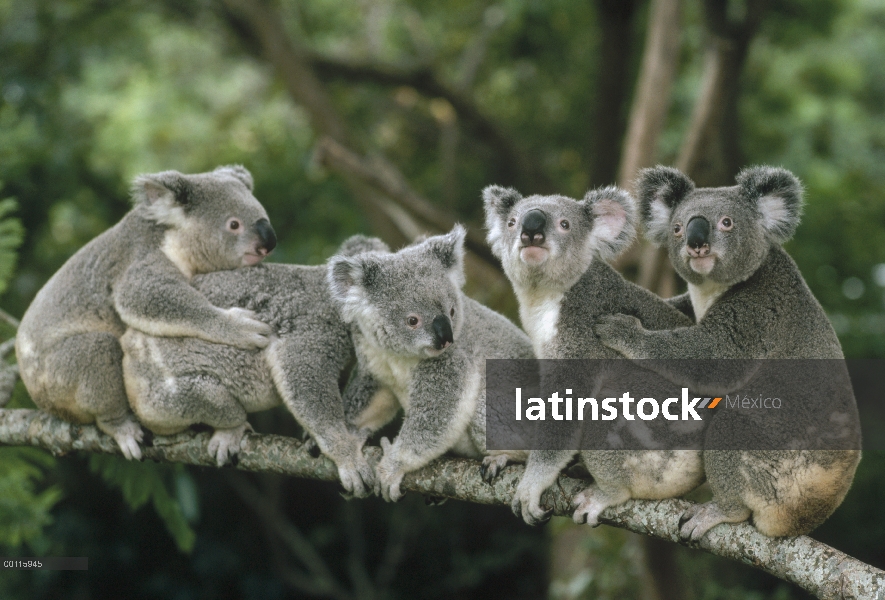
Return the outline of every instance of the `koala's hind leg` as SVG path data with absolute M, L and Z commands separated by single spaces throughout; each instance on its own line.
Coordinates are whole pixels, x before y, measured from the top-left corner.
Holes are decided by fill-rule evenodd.
M 630 499 L 632 495 L 629 489 L 621 485 L 607 486 L 603 484 L 594 484 L 580 492 L 572 501 L 572 505 L 575 509 L 573 516 L 574 522 L 580 524 L 585 523 L 593 527 L 599 526 L 599 515 L 607 508 L 618 505 Z
M 251 429 L 247 421 L 247 413 L 239 401 L 219 379 L 208 374 L 175 377 L 161 382 L 151 382 L 155 387 L 144 393 L 133 394 L 132 404 L 140 420 L 148 429 L 160 435 L 174 434 L 196 424 L 204 424 L 214 428 L 215 432 L 210 441 L 208 450 L 220 467 L 238 452 L 240 443 L 246 431 Z
M 694 505 L 685 511 L 680 520 L 680 537 L 686 540 L 697 541 L 701 539 L 708 530 L 721 523 L 739 523 L 748 520 L 751 514 L 749 509 L 736 503 L 731 503 L 724 505 L 714 500 L 706 503 Z
M 124 384 L 122 368 L 123 353 L 117 338 L 110 333 L 87 333 L 69 337 L 60 342 L 45 358 L 43 373 L 34 398 L 38 406 L 69 421 L 86 423 L 94 421 L 99 429 L 113 437 L 127 459 L 140 459 L 142 454 L 139 444 L 143 439 L 143 431 L 130 410 Z

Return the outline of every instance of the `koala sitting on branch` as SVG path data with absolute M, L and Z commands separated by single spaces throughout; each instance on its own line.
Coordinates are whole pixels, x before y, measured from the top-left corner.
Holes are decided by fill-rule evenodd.
M 262 350 L 247 349 L 190 338 L 157 338 L 131 328 L 121 339 L 124 355 L 124 376 L 132 407 L 143 426 L 160 435 L 171 435 L 199 423 L 215 428 L 207 449 L 221 466 L 237 454 L 246 431 L 251 431 L 246 414 L 285 404 L 322 452 L 335 462 L 343 486 L 347 492 L 361 498 L 373 490 L 374 472 L 361 452 L 366 438 L 347 427 L 339 386 L 340 375 L 354 356 L 348 329 L 331 300 L 327 285 L 326 266 L 267 264 L 251 268 L 212 273 L 194 277 L 193 286 L 217 307 L 235 307 L 252 312 L 273 330 L 270 346 Z M 346 240 L 338 251 L 350 255 L 371 250 L 387 252 L 387 246 L 377 239 L 355 236 Z
M 464 295 L 463 246 L 465 230 L 458 225 L 449 234 L 431 237 L 394 253 L 371 252 L 351 257 L 333 257 L 328 274 L 331 290 L 345 320 L 351 323 L 358 366 L 344 393 L 348 421 L 368 436 L 393 419 L 401 407 L 406 414 L 400 431 L 393 443 L 382 437 L 384 456 L 376 468 L 376 492 L 392 502 L 401 498 L 400 484 L 404 474 L 418 469 L 450 450 L 465 457 L 484 458 L 483 471 L 485 476 L 510 460 L 523 461 L 525 452 L 485 451 L 485 359 L 533 359 L 530 341 L 511 321 Z
M 731 187 L 699 188 L 679 170 L 661 166 L 643 171 L 637 181 L 646 236 L 657 245 L 665 245 L 676 272 L 687 281 L 696 324 L 653 332 L 628 314 L 603 317 L 594 329 L 604 344 L 631 359 L 684 359 L 679 362 L 652 361 L 653 369 L 674 382 L 721 394 L 754 377 L 755 370 L 766 370 L 762 360 L 723 361 L 712 368 L 687 372 L 685 359 L 843 359 L 840 343 L 824 312 L 806 284 L 796 264 L 780 246 L 794 234 L 801 214 L 802 187 L 795 175 L 783 169 L 761 166 L 742 170 Z M 752 520 L 759 531 L 770 536 L 796 535 L 810 532 L 836 509 L 849 489 L 860 455 L 860 431 L 856 408 L 852 403 L 805 417 L 820 422 L 802 423 L 802 429 L 776 429 L 772 424 L 735 411 L 719 412 L 708 427 L 708 441 L 748 426 L 755 437 L 777 445 L 779 438 L 802 440 L 817 430 L 842 436 L 847 450 L 704 450 L 704 467 L 714 495 L 712 501 L 687 511 L 681 531 L 682 536 L 697 541 L 714 525 Z M 822 389 L 802 380 L 796 383 L 808 389 L 808 402 Z
M 123 353 L 118 340 L 129 327 L 157 336 L 188 336 L 249 349 L 267 346 L 271 329 L 247 310 L 217 308 L 189 284 L 193 275 L 257 264 L 275 247 L 276 239 L 265 210 L 252 194 L 253 181 L 249 172 L 241 166 L 225 166 L 203 174 L 186 175 L 173 171 L 138 176 L 133 183 L 134 208 L 116 225 L 97 237 L 73 255 L 39 292 L 24 315 L 16 339 L 16 351 L 22 379 L 36 406 L 73 423 L 96 423 L 101 430 L 115 438 L 126 458 L 141 458 L 142 431 L 129 408 L 122 370 Z
M 614 186 L 592 191 L 579 201 L 561 195 L 524 197 L 514 190 L 492 185 L 483 191 L 489 244 L 503 266 L 517 296 L 522 324 L 531 337 L 538 359 L 613 359 L 622 357 L 599 342 L 592 330 L 593 323 L 602 315 L 624 312 L 633 315 L 649 328 L 660 329 L 690 325 L 690 318 L 652 293 L 624 279 L 607 262 L 629 246 L 635 235 L 636 206 L 632 196 Z M 580 458 L 595 482 L 576 499 L 575 521 L 598 525 L 598 515 L 606 508 L 633 498 L 659 499 L 678 496 L 691 491 L 704 480 L 700 451 L 690 450 L 581 450 Z M 525 471 L 514 496 L 512 509 L 528 523 L 535 524 L 548 519 L 550 513 L 540 507 L 541 496 L 577 452 L 577 445 L 570 450 L 533 450 L 529 455 Z M 652 433 L 672 440 L 673 432 L 660 430 Z M 650 389 L 648 380 L 634 382 L 641 388 Z M 685 433 L 697 437 L 703 431 L 693 430 Z M 651 385 L 659 385 L 658 378 L 650 377 Z M 569 448 L 568 441 L 560 441 L 561 448 Z

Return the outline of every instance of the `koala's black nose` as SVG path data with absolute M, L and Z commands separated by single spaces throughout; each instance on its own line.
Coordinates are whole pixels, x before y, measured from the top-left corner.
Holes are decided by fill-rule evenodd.
M 262 218 L 256 222 L 255 227 L 262 243 L 263 248 L 269 253 L 275 248 L 277 241 L 274 230 L 267 219 Z
M 547 216 L 540 210 L 534 209 L 527 212 L 522 219 L 521 232 L 520 238 L 524 245 L 539 245 L 544 243 L 545 236 L 544 232 L 547 222 Z
M 432 326 L 435 337 L 435 344 L 437 349 L 444 349 L 454 342 L 453 332 L 449 318 L 444 315 L 439 315 L 433 319 Z
M 693 217 L 688 223 L 686 229 L 686 241 L 689 247 L 698 250 L 709 244 L 710 226 L 709 222 L 703 217 Z

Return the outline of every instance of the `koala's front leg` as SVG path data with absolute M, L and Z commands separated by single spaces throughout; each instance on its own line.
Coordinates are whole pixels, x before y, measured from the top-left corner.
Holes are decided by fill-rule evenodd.
M 522 517 L 527 524 L 535 525 L 548 521 L 553 510 L 541 508 L 541 496 L 555 482 L 563 468 L 568 464 L 577 451 L 573 450 L 533 450 L 529 454 L 526 464 L 525 471 L 518 485 L 511 504 L 511 508 L 516 516 Z
M 478 368 L 460 356 L 445 354 L 435 359 L 427 360 L 417 366 L 412 375 L 412 383 L 409 388 L 409 406 L 401 429 L 394 443 L 381 439 L 385 454 L 376 468 L 376 492 L 389 501 L 395 501 L 402 497 L 400 486 L 403 476 L 426 465 L 453 447 L 462 436 L 466 435 L 468 426 L 474 414 L 482 379 Z
M 631 359 L 646 361 L 640 364 L 679 386 L 687 387 L 698 393 L 721 394 L 736 390 L 750 381 L 762 363 L 758 359 L 765 358 L 766 343 L 760 338 L 766 328 L 752 329 L 753 324 L 743 325 L 739 331 L 718 319 L 709 319 L 695 325 L 669 330 L 646 330 L 635 317 L 620 314 L 601 316 L 592 329 L 602 343 Z
M 393 393 L 388 389 L 384 387 L 373 377 L 361 357 L 343 393 L 345 417 L 348 423 L 367 439 L 384 426 L 395 418 L 401 406 Z
M 114 285 L 113 294 L 114 307 L 125 325 L 153 336 L 164 337 L 193 337 L 212 342 L 248 349 L 267 347 L 273 332 L 268 325 L 258 320 L 252 312 L 241 308 L 221 309 L 212 305 L 203 295 L 191 286 L 184 276 L 165 256 L 156 255 L 132 265 Z
M 342 332 L 329 331 L 329 324 L 322 321 L 301 324 L 299 335 L 286 336 L 276 341 L 267 349 L 266 354 L 277 390 L 287 407 L 299 423 L 305 428 L 320 450 L 336 464 L 342 485 L 347 493 L 359 497 L 366 497 L 374 489 L 375 477 L 374 471 L 362 453 L 365 436 L 347 426 L 338 384 L 338 377 L 351 356 L 348 339 Z

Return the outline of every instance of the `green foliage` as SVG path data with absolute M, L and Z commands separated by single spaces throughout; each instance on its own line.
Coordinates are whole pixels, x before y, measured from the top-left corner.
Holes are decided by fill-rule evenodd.
M 46 486 L 44 482 L 47 473 L 51 471 L 56 461 L 46 452 L 31 448 L 12 448 L 2 447 L 0 451 L 0 547 L 7 552 L 18 552 L 25 543 L 32 549 L 38 551 L 47 545 L 47 541 L 43 536 L 45 527 L 52 523 L 51 510 L 62 497 L 62 491 L 56 485 Z
M 99 474 L 106 483 L 120 490 L 124 499 L 133 511 L 140 509 L 149 502 L 163 521 L 168 531 L 181 551 L 189 553 L 193 550 L 197 536 L 188 521 L 197 519 L 196 498 L 196 491 L 192 481 L 182 465 L 157 464 L 150 462 L 129 461 L 113 455 L 93 454 L 90 458 L 90 468 L 92 472 Z
M 6 290 L 15 268 L 17 257 L 17 250 L 24 238 L 24 229 L 19 219 L 8 216 L 17 210 L 17 202 L 12 198 L 0 199 L 0 295 Z

